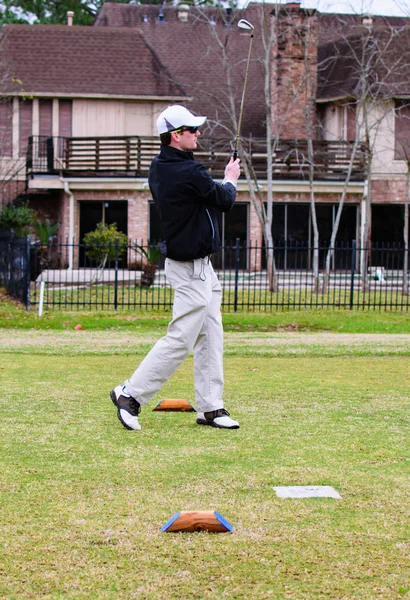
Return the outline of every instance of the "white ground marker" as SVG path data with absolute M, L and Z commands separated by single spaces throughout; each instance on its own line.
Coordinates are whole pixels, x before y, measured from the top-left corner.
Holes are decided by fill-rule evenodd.
M 281 486 L 272 488 L 276 491 L 277 496 L 281 498 L 299 498 L 322 497 L 326 497 L 340 499 L 341 497 L 339 493 L 331 486 Z

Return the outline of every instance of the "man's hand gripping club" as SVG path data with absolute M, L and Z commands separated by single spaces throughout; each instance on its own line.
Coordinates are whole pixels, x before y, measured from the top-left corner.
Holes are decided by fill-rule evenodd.
M 224 178 L 224 182 L 231 182 L 236 186 L 238 180 L 241 172 L 240 165 L 240 159 L 234 159 L 232 156 L 230 160 L 225 169 Z

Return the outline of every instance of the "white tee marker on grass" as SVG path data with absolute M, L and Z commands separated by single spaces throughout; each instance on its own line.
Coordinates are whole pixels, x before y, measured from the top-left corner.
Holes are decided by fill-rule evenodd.
M 277 496 L 281 498 L 304 498 L 319 497 L 323 498 L 326 497 L 340 499 L 341 497 L 339 493 L 331 486 L 281 486 L 272 488 L 276 491 Z

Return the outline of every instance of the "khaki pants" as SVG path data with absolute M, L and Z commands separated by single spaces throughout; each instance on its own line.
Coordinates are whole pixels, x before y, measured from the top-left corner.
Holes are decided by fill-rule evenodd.
M 208 258 L 184 262 L 167 259 L 165 265 L 166 276 L 174 290 L 173 316 L 168 328 L 166 336 L 158 341 L 126 383 L 129 393 L 142 405 L 148 403 L 186 358 L 192 349 L 194 354 L 195 399 L 198 412 L 212 411 L 223 407 L 223 333 L 220 309 L 222 292 L 220 283 Z

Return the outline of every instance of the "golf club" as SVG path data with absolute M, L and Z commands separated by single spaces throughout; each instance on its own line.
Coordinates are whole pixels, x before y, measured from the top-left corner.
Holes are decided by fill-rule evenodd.
M 251 54 L 252 45 L 254 33 L 254 29 L 253 25 L 249 22 L 243 19 L 238 22 L 238 27 L 246 30 L 251 31 L 249 48 L 243 89 L 238 123 L 237 133 L 235 141 L 233 156 L 234 160 L 236 160 L 238 154 L 237 149 L 240 133 L 244 103 L 247 81 L 249 67 Z

